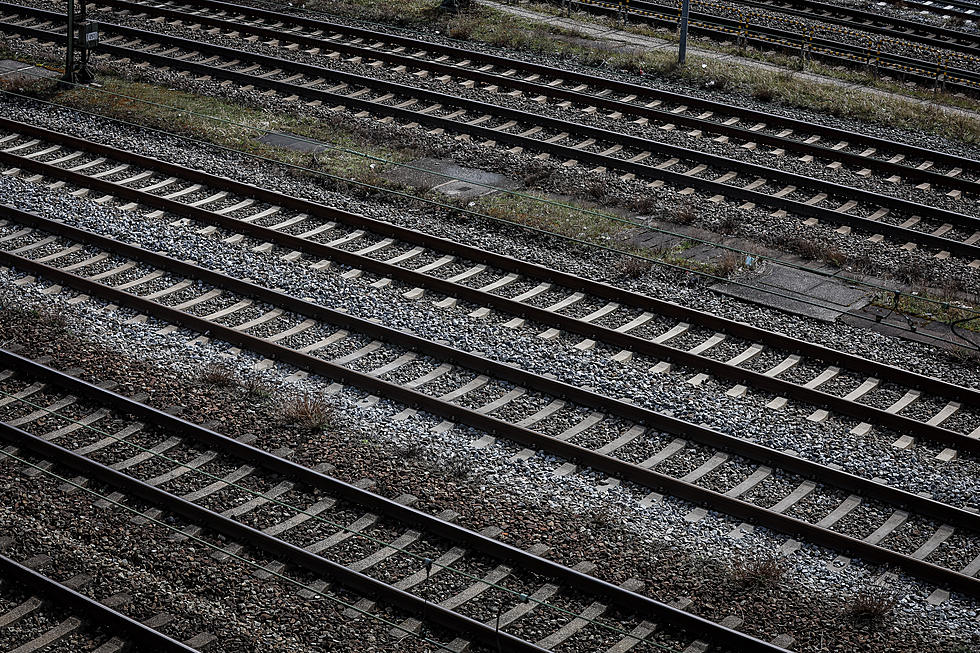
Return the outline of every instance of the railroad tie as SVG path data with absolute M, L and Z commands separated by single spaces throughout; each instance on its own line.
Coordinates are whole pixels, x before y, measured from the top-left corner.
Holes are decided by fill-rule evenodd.
M 869 377 L 860 385 L 845 396 L 843 400 L 855 402 L 869 392 L 877 387 L 881 383 L 877 378 Z M 822 374 L 803 386 L 807 388 L 814 389 L 839 373 L 839 368 L 833 367 L 829 367 Z M 826 420 L 829 415 L 829 411 L 822 409 L 818 409 L 809 415 L 807 419 L 818 423 Z
M 193 470 L 197 469 L 214 459 L 218 455 L 213 451 L 208 451 L 198 455 L 193 459 L 146 481 L 150 486 L 157 486 L 166 484 L 180 477 Z
M 52 145 L 48 147 L 31 153 L 21 155 L 22 158 L 27 159 L 34 159 L 57 151 L 61 149 L 61 145 Z
M 272 320 L 278 317 L 284 313 L 283 309 L 273 309 L 253 319 L 233 327 L 234 330 L 241 332 L 245 332 Z
M 561 644 L 586 627 L 605 612 L 607 606 L 598 602 L 593 602 L 588 606 L 577 616 L 570 621 L 564 624 L 560 629 L 548 636 L 536 642 L 537 645 L 547 649 L 553 648 Z
M 899 399 L 884 410 L 891 414 L 897 414 L 916 401 L 921 395 L 921 391 L 909 390 Z M 854 435 L 862 436 L 870 432 L 872 425 L 868 423 L 862 422 L 849 432 Z
M 550 402 L 545 406 L 529 416 L 524 418 L 516 423 L 517 426 L 527 428 L 541 421 L 555 413 L 566 405 L 565 400 L 555 399 Z
M 863 541 L 870 544 L 877 545 L 893 532 L 907 521 L 909 516 L 908 512 L 898 510 L 893 512 L 885 522 L 870 535 L 865 537 Z
M 449 364 L 443 363 L 421 376 L 405 384 L 405 387 L 411 389 L 416 389 L 425 385 L 451 371 L 454 367 Z
M 490 414 L 516 399 L 522 396 L 526 393 L 526 389 L 518 387 L 512 389 L 500 397 L 476 409 L 478 413 Z
M 687 441 L 679 438 L 675 438 L 661 450 L 655 454 L 639 464 L 639 466 L 648 469 L 652 469 L 680 451 L 687 445 Z
M 12 396 L 8 396 L 0 397 L 0 407 L 8 405 L 22 399 L 26 399 L 42 390 L 47 386 L 43 383 L 35 382 L 26 388 L 13 394 Z
M 403 578 L 394 584 L 395 588 L 406 591 L 410 590 L 432 576 L 444 571 L 446 567 L 453 565 L 468 553 L 465 549 L 458 547 L 453 547 L 434 561 L 430 572 L 423 568 L 410 575 Z
M 348 565 L 349 568 L 355 571 L 363 572 L 379 564 L 400 551 L 409 547 L 417 541 L 422 536 L 419 531 L 411 530 L 407 530 L 392 543 L 378 550 L 359 560 Z
M 118 462 L 112 464 L 110 467 L 118 471 L 122 471 L 138 465 L 168 451 L 181 443 L 180 438 L 174 437 L 170 437 L 154 446 L 146 451 L 142 451 L 130 457 Z
M 604 419 L 604 414 L 599 412 L 593 412 L 555 437 L 558 439 L 566 441 L 594 426 Z M 526 427 L 543 419 L 565 405 L 563 401 L 555 401 L 530 417 L 518 423 L 518 425 Z M 525 448 L 508 459 L 512 462 L 527 460 L 535 454 L 535 449 Z M 555 476 L 565 476 L 575 472 L 577 468 L 573 463 L 564 463 L 553 472 Z
M 0 614 L 0 628 L 4 628 L 14 624 L 37 611 L 41 607 L 42 603 L 41 599 L 37 597 L 31 596 L 19 604 L 8 610 L 6 613 Z
M 609 455 L 628 444 L 640 436 L 645 432 L 645 427 L 638 425 L 634 425 L 625 432 L 615 439 L 599 448 L 596 452 L 603 455 Z
M 715 454 L 697 468 L 684 475 L 680 480 L 691 483 L 694 483 L 713 471 L 726 462 L 729 458 L 728 454 L 719 452 Z
M 77 630 L 83 624 L 77 617 L 70 617 L 60 622 L 45 632 L 29 641 L 9 651 L 9 653 L 33 653 L 37 651 L 41 651 L 56 644 Z
M 512 568 L 503 565 L 499 565 L 481 578 L 456 594 L 438 603 L 440 607 L 453 610 L 482 594 L 493 585 L 497 585 L 511 574 Z M 408 618 L 398 626 L 392 628 L 390 634 L 397 639 L 401 639 L 420 630 L 422 623 L 414 618 Z
M 36 249 L 41 248 L 58 240 L 58 236 L 50 236 L 8 251 L 13 254 L 21 254 L 32 251 Z
M 683 653 L 703 653 L 708 650 L 711 645 L 710 643 L 703 640 L 696 640 L 683 650 Z M 720 622 L 721 625 L 727 628 L 734 629 L 741 625 L 742 619 L 733 615 L 729 615 Z
M 126 441 L 130 436 L 142 430 L 144 425 L 141 423 L 135 423 L 127 426 L 121 429 L 114 434 L 105 437 L 93 443 L 74 450 L 75 454 L 86 455 L 122 441 Z
M 340 357 L 332 359 L 331 363 L 338 365 L 345 365 L 362 358 L 382 348 L 385 344 L 380 341 L 374 340 L 354 351 Z
M 780 514 L 784 513 L 813 491 L 816 487 L 816 483 L 809 481 L 804 481 L 788 495 L 775 504 L 771 509 L 772 511 Z
M 4 421 L 11 426 L 15 426 L 19 427 L 30 423 L 38 419 L 49 415 L 75 403 L 77 398 L 71 395 L 69 395 L 50 404 L 45 408 L 38 409 L 20 417 L 12 419 L 5 419 Z
M 111 413 L 106 409 L 97 409 L 97 410 L 60 428 L 48 432 L 41 436 L 45 440 L 52 441 L 56 440 L 81 428 L 88 427 L 109 415 Z

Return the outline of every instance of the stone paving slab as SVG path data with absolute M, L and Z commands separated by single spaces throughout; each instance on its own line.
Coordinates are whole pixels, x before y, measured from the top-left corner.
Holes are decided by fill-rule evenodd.
M 426 158 L 411 162 L 411 167 L 397 166 L 387 174 L 388 179 L 418 188 L 422 187 L 435 190 L 445 195 L 465 199 L 482 196 L 495 192 L 494 188 L 489 188 L 480 184 L 484 184 L 497 188 L 512 190 L 520 186 L 517 182 L 505 176 L 481 170 L 459 166 L 450 160 Z
M 284 133 L 269 132 L 255 140 L 265 144 L 287 148 L 303 152 L 311 152 L 315 153 L 324 151 L 328 149 L 326 145 L 313 140 Z
M 9 60 L 0 60 L 0 76 L 6 79 L 29 80 L 33 80 L 40 77 L 49 78 L 60 76 L 61 73 L 42 67 L 18 61 Z
M 955 334 L 947 324 L 921 318 L 906 316 L 875 305 L 868 305 L 842 315 L 840 321 L 860 328 L 867 328 L 883 334 L 923 343 L 934 346 L 938 343 L 965 347 L 980 347 L 980 333 L 958 329 Z
M 836 321 L 842 314 L 861 309 L 870 302 L 871 296 L 869 292 L 854 287 L 843 280 L 835 280 L 811 272 L 769 262 L 762 271 L 748 274 L 738 279 L 738 283 L 722 283 L 713 285 L 711 289 L 726 295 L 761 305 L 830 322 Z

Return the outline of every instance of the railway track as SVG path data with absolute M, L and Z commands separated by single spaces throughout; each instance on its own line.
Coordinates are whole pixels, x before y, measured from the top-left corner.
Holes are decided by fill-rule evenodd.
M 674 364 L 695 373 L 686 380 L 697 385 L 710 376 L 734 383 L 728 394 L 739 397 L 750 389 L 772 394 L 771 408 L 780 408 L 789 398 L 812 405 L 814 421 L 826 419 L 829 411 L 862 420 L 851 431 L 861 437 L 877 426 L 974 455 L 980 451 L 980 416 L 969 406 L 980 404 L 980 392 L 700 312 L 496 254 L 416 232 L 279 193 L 264 192 L 244 184 L 18 122 L 0 119 L 0 129 L 7 130 L 0 147 L 0 162 L 16 170 L 79 187 L 120 206 L 142 205 L 198 224 L 190 228 L 227 241 L 248 236 L 262 252 L 274 247 L 295 259 L 302 255 L 344 267 L 371 275 L 362 282 L 382 288 L 394 279 L 410 298 L 427 293 L 447 296 L 435 304 L 448 310 L 461 301 L 480 307 L 468 314 L 485 318 L 491 309 L 505 315 L 504 320 L 532 320 L 546 340 L 564 333 L 584 338 L 574 345 L 581 351 L 604 345 L 614 362 L 628 365 L 635 354 L 658 362 L 652 369 L 663 374 Z M 910 409 L 916 417 L 901 415 Z M 909 437 L 898 446 L 911 444 Z
M 207 641 L 208 637 L 205 633 L 186 643 L 179 642 L 138 621 L 133 620 L 102 602 L 92 600 L 80 592 L 92 579 L 82 575 L 71 577 L 62 584 L 35 568 L 46 564 L 46 558 L 38 557 L 19 562 L 0 553 L 0 646 L 10 653 L 32 653 L 57 647 L 75 652 L 117 653 L 132 644 L 151 650 L 164 652 L 189 653 Z
M 946 16 L 960 20 L 971 20 L 976 22 L 980 16 L 980 6 L 976 3 L 969 0 L 903 0 L 902 4 L 911 9 L 915 9 L 925 13 L 930 13 L 942 16 Z
M 697 97 L 659 91 L 646 86 L 570 71 L 507 57 L 321 20 L 317 20 L 214 0 L 198 0 L 191 15 L 193 24 L 221 29 L 234 22 L 237 32 L 244 26 L 252 36 L 283 39 L 283 26 L 292 25 L 286 32 L 289 38 L 309 37 L 312 41 L 295 41 L 301 45 L 318 46 L 323 57 L 360 57 L 365 65 L 380 63 L 393 67 L 403 66 L 416 70 L 416 74 L 451 75 L 461 84 L 479 82 L 545 97 L 555 102 L 570 101 L 654 122 L 660 127 L 694 128 L 702 133 L 732 139 L 744 146 L 765 144 L 786 152 L 801 152 L 829 165 L 837 163 L 943 189 L 977 193 L 980 171 L 979 161 L 777 115 L 739 108 Z M 173 4 L 106 0 L 99 3 L 136 16 L 143 13 L 176 21 L 187 21 L 188 13 L 173 8 Z M 838 141 L 834 146 L 825 145 L 820 142 Z
M 765 50 L 775 50 L 821 60 L 833 65 L 869 67 L 879 74 L 895 75 L 900 81 L 911 81 L 930 88 L 941 86 L 951 91 L 976 95 L 980 89 L 980 73 L 974 36 L 967 33 L 878 16 L 871 22 L 871 14 L 824 4 L 812 8 L 808 2 L 791 9 L 786 3 L 750 2 L 740 4 L 756 10 L 742 10 L 740 6 L 705 2 L 693 6 L 690 13 L 689 31 L 729 41 L 734 40 Z M 655 26 L 675 29 L 679 21 L 678 5 L 639 0 L 622 5 L 606 0 L 572 0 L 571 6 L 584 11 L 612 16 L 626 15 Z M 862 16 L 864 23 L 856 16 L 848 16 L 852 11 Z M 890 27 L 901 23 L 905 30 Z
M 135 401 L 7 351 L 0 351 L 1 437 L 16 446 L 158 508 L 152 517 L 160 520 L 159 510 L 179 515 L 197 525 L 181 532 L 203 539 L 212 531 L 232 538 L 232 542 L 218 547 L 217 555 L 238 555 L 246 545 L 273 558 L 255 570 L 260 575 L 278 577 L 298 567 L 415 615 L 400 622 L 401 636 L 417 631 L 421 619 L 461 635 L 447 645 L 448 650 L 460 650 L 469 643 L 495 650 L 498 643 L 508 650 L 541 651 L 581 641 L 595 642 L 594 650 L 647 650 L 658 645 L 678 650 L 697 650 L 709 643 L 721 646 L 719 650 L 780 651 L 782 646 L 763 642 L 727 627 L 739 624 L 735 617 L 719 625 L 637 593 L 643 584 L 632 580 L 619 587 L 592 577 L 586 562 L 573 569 L 540 557 L 546 547 L 525 551 L 453 524 L 451 515 L 433 516 L 411 508 L 412 496 L 391 500 L 365 490 L 366 483 L 349 484 Z M 373 609 L 366 598 L 356 605 L 361 610 Z M 531 642 L 521 635 L 546 632 Z M 307 589 L 322 590 L 325 584 L 311 583 Z
M 834 25 L 858 32 L 866 32 L 898 41 L 912 42 L 940 50 L 950 50 L 975 56 L 980 45 L 980 33 L 967 32 L 887 15 L 855 7 L 812 0 L 739 0 L 737 5 L 757 9 L 773 11 L 796 18 Z
M 980 515 L 693 424 L 357 318 L 194 265 L 7 207 L 2 212 L 17 222 L 4 228 L 0 262 L 56 283 L 55 293 L 65 286 L 151 316 L 307 370 L 368 394 L 359 405 L 370 406 L 383 397 L 409 407 L 391 419 L 399 421 L 421 410 L 448 421 L 473 427 L 488 434 L 474 446 L 487 446 L 496 435 L 529 448 L 517 456 L 529 457 L 539 450 L 586 465 L 618 479 L 636 483 L 873 562 L 893 565 L 925 581 L 974 595 L 980 588 L 976 575 L 980 561 L 971 533 L 980 525 Z M 871 532 L 846 534 L 831 527 L 846 528 L 858 514 L 877 523 Z M 547 435 L 549 421 L 561 413 L 559 424 L 574 423 L 555 435 Z M 694 447 L 679 455 L 691 442 L 709 447 L 689 456 Z M 691 519 L 698 520 L 706 514 L 703 508 L 693 510 Z M 567 463 L 558 473 L 572 473 L 576 467 Z M 654 492 L 645 501 L 656 503 L 662 497 Z M 787 554 L 800 545 L 794 541 L 787 544 Z M 912 534 L 930 532 L 928 539 Z
M 669 183 L 685 195 L 700 190 L 715 201 L 741 201 L 743 208 L 762 206 L 776 210 L 775 216 L 798 215 L 812 221 L 839 225 L 841 234 L 855 229 L 871 234 L 871 240 L 893 239 L 910 247 L 919 246 L 936 252 L 937 257 L 957 256 L 973 266 L 980 266 L 980 231 L 976 217 L 948 209 L 784 171 L 596 127 L 443 94 L 304 64 L 120 26 L 103 26 L 123 37 L 153 40 L 187 48 L 186 54 L 164 56 L 131 48 L 106 44 L 101 47 L 112 55 L 168 68 L 175 66 L 190 72 L 272 90 L 291 98 L 307 97 L 313 101 L 360 110 L 377 116 L 454 132 L 487 144 L 504 144 L 554 157 L 568 164 L 593 165 L 650 180 L 654 187 Z M 976 182 L 961 177 L 964 167 L 951 167 L 944 175 L 928 171 L 935 163 L 930 159 L 913 167 L 900 166 L 904 177 L 933 176 L 916 186 L 915 192 L 928 192 L 935 201 L 956 202 L 964 191 L 974 193 Z M 3 31 L 58 41 L 58 34 L 23 24 L 43 17 L 56 18 L 50 12 L 0 5 L 33 18 L 19 24 L 1 23 Z M 868 165 L 857 173 L 859 177 L 880 168 L 897 165 L 906 155 L 896 154 L 886 161 L 872 159 L 873 148 L 866 148 L 862 155 L 839 154 L 838 159 L 862 158 Z M 745 143 L 742 149 L 754 150 L 762 140 L 772 142 L 767 134 L 759 134 L 755 141 Z M 253 62 L 247 73 L 230 67 L 241 66 L 243 58 Z M 942 184 L 947 193 L 932 193 L 933 184 Z M 579 101 L 594 107 L 597 100 L 590 96 Z M 831 161 L 827 167 L 841 169 L 842 161 Z M 427 105 L 419 111 L 407 108 L 420 102 Z M 267 73 L 255 73 L 254 66 L 268 67 Z M 891 182 L 901 182 L 903 177 L 893 173 Z M 973 170 L 976 162 L 958 161 Z M 290 40 L 302 42 L 308 37 L 290 36 Z M 225 63 L 215 65 L 213 57 L 223 57 Z M 265 29 L 236 26 L 239 31 Z M 526 80 L 514 80 L 511 85 L 529 84 Z M 682 121 L 678 116 L 666 132 Z M 834 147 L 845 148 L 849 141 L 842 141 Z M 189 62 L 192 56 L 208 63 Z M 952 162 L 956 157 L 933 157 Z M 549 93 L 571 93 L 555 88 Z M 810 162 L 813 154 L 801 158 Z M 761 130 L 765 123 L 753 126 Z

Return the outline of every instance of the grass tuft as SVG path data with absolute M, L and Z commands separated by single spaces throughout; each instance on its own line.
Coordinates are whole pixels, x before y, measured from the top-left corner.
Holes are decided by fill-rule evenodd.
M 637 279 L 645 275 L 654 267 L 651 261 L 631 256 L 624 256 L 617 262 L 617 270 L 620 276 L 630 279 Z
M 740 253 L 732 251 L 727 251 L 714 265 L 712 273 L 719 277 L 729 278 L 743 267 L 744 257 Z
M 246 393 L 251 397 L 265 399 L 271 397 L 273 393 L 273 387 L 265 382 L 260 376 L 254 375 L 250 375 L 245 378 L 241 384 Z
M 733 563 L 730 573 L 733 580 L 741 586 L 754 588 L 771 588 L 777 586 L 789 569 L 789 564 L 785 558 L 774 554 L 770 555 L 747 557 Z
M 695 205 L 689 200 L 678 205 L 675 210 L 673 217 L 675 222 L 682 225 L 688 225 L 692 224 L 697 220 L 698 216 Z
M 321 430 L 330 426 L 334 421 L 336 409 L 328 399 L 322 396 L 307 393 L 291 396 L 284 403 L 281 410 L 281 416 L 285 422 L 310 429 Z
M 202 368 L 199 374 L 199 379 L 201 382 L 214 387 L 231 387 L 237 385 L 238 381 L 232 369 L 227 365 L 217 361 L 213 361 Z
M 863 591 L 854 596 L 849 604 L 845 606 L 845 616 L 853 620 L 871 623 L 880 623 L 890 616 L 897 603 L 895 598 L 880 591 Z

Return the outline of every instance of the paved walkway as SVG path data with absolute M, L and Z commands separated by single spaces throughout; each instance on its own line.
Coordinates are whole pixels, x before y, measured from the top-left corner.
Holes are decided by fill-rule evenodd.
M 606 41 L 619 44 L 619 47 L 640 48 L 651 50 L 662 50 L 676 52 L 678 46 L 675 42 L 597 25 L 579 20 L 546 14 L 517 6 L 499 3 L 491 0 L 482 0 L 482 4 L 504 12 L 531 20 L 573 30 L 598 41 Z M 749 66 L 775 73 L 787 73 L 797 78 L 807 81 L 838 86 L 849 91 L 863 93 L 878 97 L 911 102 L 980 120 L 980 111 L 976 111 L 934 103 L 905 95 L 867 87 L 862 84 L 848 81 L 824 75 L 787 68 L 745 57 L 688 46 L 688 55 L 735 63 L 738 65 Z

